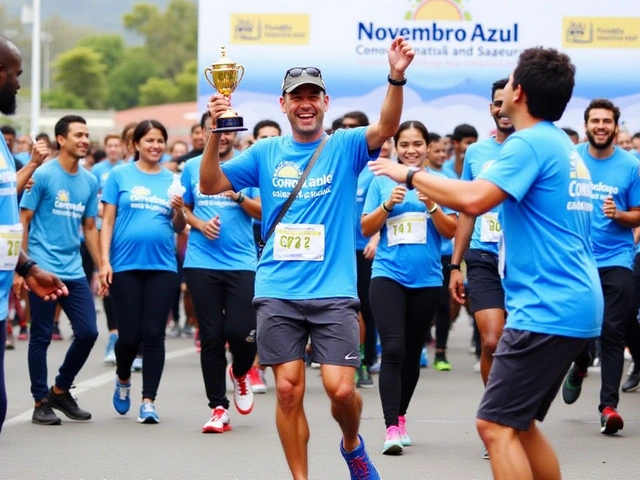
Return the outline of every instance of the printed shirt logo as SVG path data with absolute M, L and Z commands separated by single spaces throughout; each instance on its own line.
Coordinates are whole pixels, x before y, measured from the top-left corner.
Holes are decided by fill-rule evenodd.
M 591 201 L 592 195 L 592 185 L 590 173 L 579 154 L 574 151 L 570 157 L 570 179 L 568 193 L 571 198 L 567 203 L 566 208 L 569 211 L 576 211 L 576 210 L 589 212 L 593 211 L 593 205 Z
M 7 160 L 5 156 L 1 151 L 0 153 L 0 169 L 4 169 L 8 168 L 8 164 Z
M 152 194 L 151 190 L 144 186 L 135 186 L 131 189 L 130 200 L 130 207 L 134 209 L 141 209 L 159 212 L 162 214 L 168 214 L 170 211 L 170 203 L 168 198 L 162 198 Z
M 462 4 L 462 0 L 411 0 L 411 5 L 410 9 L 405 16 L 405 20 L 429 20 L 452 21 L 467 21 L 471 20 L 471 15 L 466 10 Z
M 295 187 L 302 174 L 302 170 L 294 163 L 286 161 L 279 163 L 276 167 L 272 178 L 273 196 L 277 198 L 287 198 Z M 322 196 L 331 193 L 332 189 L 333 173 L 329 173 L 318 177 L 307 177 L 298 195 L 299 199 L 310 199 Z
M 496 159 L 492 159 L 494 160 L 490 160 L 482 164 L 481 169 L 481 173 L 482 173 L 489 169 L 496 161 Z
M 213 195 L 208 195 L 201 193 L 198 180 L 192 183 L 192 192 L 195 192 L 196 202 L 197 207 L 206 207 L 211 206 L 215 207 L 224 208 L 232 207 L 241 208 L 240 205 L 235 202 L 222 193 Z
M 52 212 L 53 215 L 70 217 L 74 219 L 81 219 L 86 207 L 82 202 L 74 203 L 71 202 L 71 197 L 69 191 L 62 189 L 57 191 L 56 198 Z

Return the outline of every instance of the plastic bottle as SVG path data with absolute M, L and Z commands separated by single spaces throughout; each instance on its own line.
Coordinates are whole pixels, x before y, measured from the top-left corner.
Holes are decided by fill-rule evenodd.
M 180 174 L 173 174 L 173 180 L 167 192 L 170 199 L 174 196 L 178 196 L 182 197 L 186 190 L 186 188 L 181 184 L 180 179 Z

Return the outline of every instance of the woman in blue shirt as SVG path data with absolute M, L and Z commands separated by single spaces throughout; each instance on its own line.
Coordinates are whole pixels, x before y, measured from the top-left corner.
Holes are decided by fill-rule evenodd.
M 440 255 L 442 238 L 454 237 L 457 222 L 455 213 L 445 209 L 423 195 L 386 177 L 377 177 L 372 182 L 368 192 L 361 222 L 363 234 L 368 237 L 380 232 L 380 241 L 373 263 L 370 287 L 370 302 L 380 337 L 382 349 L 379 388 L 387 430 L 383 450 L 383 454 L 400 454 L 411 442 L 405 427 L 405 416 L 420 374 L 420 354 L 432 319 L 439 305 L 443 280 Z M 431 174 L 441 175 L 426 168 L 428 132 L 425 126 L 416 120 L 402 123 L 394 138 L 400 162 L 417 170 L 424 168 Z
M 100 276 L 109 283 L 118 322 L 119 336 L 115 348 L 117 364 L 117 376 L 113 404 L 118 413 L 125 415 L 130 407 L 131 367 L 141 342 L 144 355 L 142 401 L 138 419 L 139 423 L 159 423 L 154 402 L 164 366 L 165 352 L 165 327 L 177 283 L 177 270 L 174 233 L 183 231 L 186 224 L 182 196 L 169 197 L 168 190 L 174 175 L 159 164 L 165 150 L 167 135 L 166 127 L 154 120 L 146 120 L 137 125 L 133 133 L 132 140 L 136 150 L 135 162 L 116 167 L 108 178 L 103 190 L 101 199 L 104 204 L 101 240 L 103 263 Z

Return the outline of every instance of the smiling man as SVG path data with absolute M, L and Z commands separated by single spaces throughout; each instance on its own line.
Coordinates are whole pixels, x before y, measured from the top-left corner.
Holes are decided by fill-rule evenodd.
M 30 291 L 31 324 L 28 359 L 32 393 L 35 403 L 32 422 L 41 425 L 59 425 L 61 421 L 51 408 L 62 411 L 67 417 L 76 420 L 89 420 L 92 414 L 79 408 L 69 391 L 76 376 L 86 361 L 98 336 L 95 308 L 91 291 L 83 270 L 80 252 L 80 228 L 83 228 L 86 244 L 96 265 L 100 265 L 99 242 L 95 219 L 98 212 L 98 181 L 90 172 L 79 166 L 79 160 L 85 156 L 89 147 L 89 135 L 85 119 L 78 116 L 65 116 L 55 124 L 55 133 L 59 148 L 59 156 L 40 167 L 34 175 L 35 185 L 22 197 L 20 218 L 23 228 L 23 247 L 37 263 L 59 276 L 65 283 L 70 293 L 69 297 L 61 297 L 59 301 L 73 328 L 73 339 L 52 388 L 48 388 L 47 361 L 47 350 L 51 340 L 55 303 L 44 301 Z
M 354 373 L 360 363 L 354 227 L 357 177 L 368 161 L 376 157 L 382 144 L 397 131 L 402 112 L 405 71 L 416 54 L 407 42 L 398 37 L 391 45 L 388 54 L 389 67 L 388 90 L 382 105 L 379 120 L 366 127 L 338 130 L 328 138 L 323 129 L 324 116 L 329 107 L 329 97 L 320 70 L 314 67 L 295 67 L 286 71 L 282 85 L 281 110 L 288 118 L 293 134 L 262 140 L 220 168 L 220 134 L 213 134 L 206 147 L 201 166 L 200 188 L 203 194 L 215 194 L 226 190 L 259 187 L 263 206 L 262 234 L 266 242 L 256 275 L 254 306 L 257 311 L 257 345 L 261 363 L 273 366 L 277 393 L 276 424 L 292 476 L 296 480 L 308 480 L 308 454 L 309 429 L 303 406 L 305 386 L 305 346 L 310 335 L 314 361 L 321 364 L 323 385 L 331 403 L 331 410 L 342 431 L 341 452 L 348 465 L 352 479 L 379 479 L 378 473 L 368 456 L 358 432 L 363 401 L 355 388 Z M 317 161 L 281 222 L 275 226 L 278 215 L 317 149 L 323 147 Z M 230 106 L 230 100 L 215 94 L 208 105 L 212 118 L 217 120 Z M 264 237 L 275 225 L 274 233 L 269 239 Z

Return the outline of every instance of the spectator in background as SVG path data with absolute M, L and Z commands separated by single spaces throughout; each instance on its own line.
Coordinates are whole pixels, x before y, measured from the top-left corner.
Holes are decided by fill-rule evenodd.
M 191 141 L 192 149 L 184 155 L 178 158 L 177 161 L 179 167 L 189 159 L 202 154 L 205 146 L 205 137 L 204 133 L 206 120 L 210 114 L 206 111 L 202 116 L 199 124 L 193 125 L 191 129 Z
M 462 124 L 455 127 L 452 138 L 454 157 L 452 158 L 443 165 L 443 174 L 451 178 L 455 178 L 459 179 L 461 177 L 464 161 L 465 154 L 468 146 L 478 141 L 478 132 L 473 126 L 466 124 Z
M 566 127 L 561 129 L 568 135 L 572 142 L 576 145 L 581 142 L 580 141 L 579 134 L 574 130 L 570 128 Z
M 281 136 L 281 128 L 279 124 L 275 121 L 267 119 L 259 121 L 254 127 L 253 132 L 253 137 L 256 142 L 262 139 L 277 136 Z
M 633 148 L 640 153 L 640 132 L 638 132 L 633 135 L 632 140 Z
M 133 144 L 132 139 L 133 133 L 137 125 L 137 122 L 131 122 L 124 127 L 121 136 L 122 158 L 127 162 L 133 161 L 135 154 L 135 148 Z

